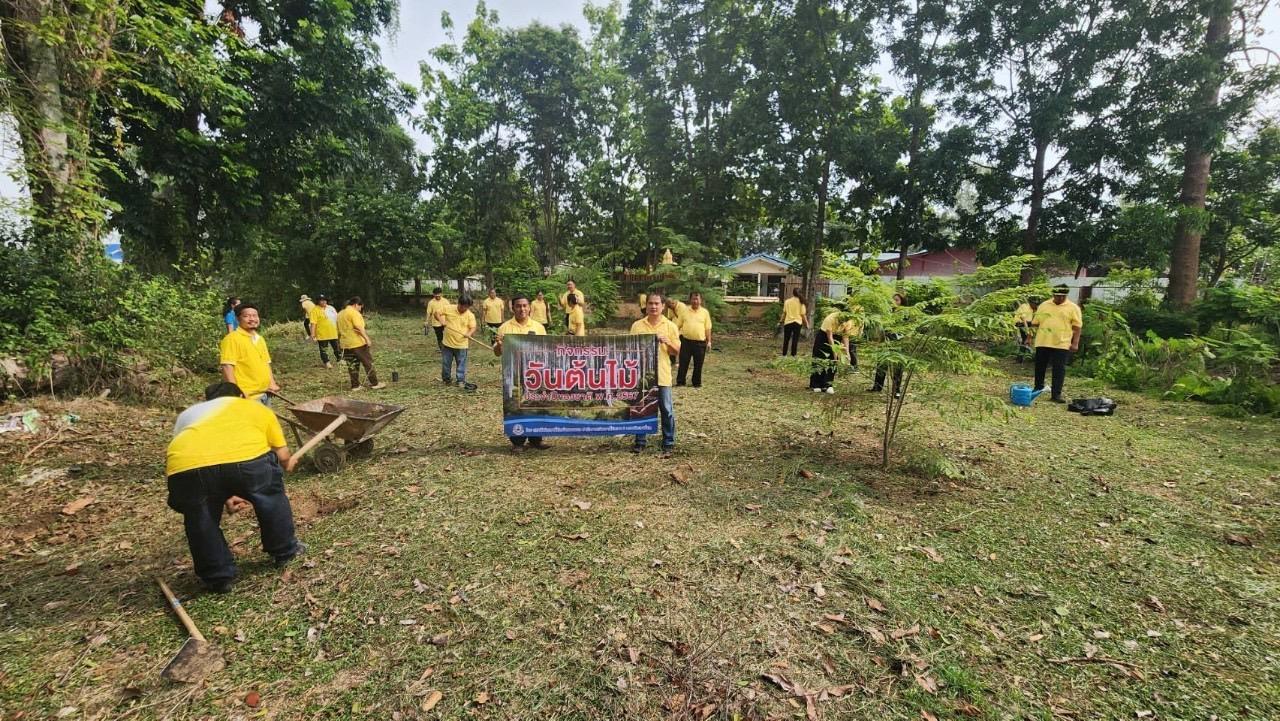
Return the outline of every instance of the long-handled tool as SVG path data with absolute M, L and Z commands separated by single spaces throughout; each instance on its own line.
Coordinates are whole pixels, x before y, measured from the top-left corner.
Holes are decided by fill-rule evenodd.
M 156 582 L 160 587 L 169 605 L 182 623 L 189 635 L 183 645 L 165 667 L 161 674 L 166 679 L 187 683 L 198 682 L 210 674 L 221 670 L 226 666 L 221 650 L 207 641 L 181 603 L 163 580 L 156 578 Z
M 493 351 L 493 346 L 485 343 L 473 337 L 468 337 L 470 341 L 480 345 Z

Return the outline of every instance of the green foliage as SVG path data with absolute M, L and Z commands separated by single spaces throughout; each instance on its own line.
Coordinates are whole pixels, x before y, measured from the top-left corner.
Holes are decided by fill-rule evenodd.
M 1123 303 L 1126 309 L 1141 308 L 1153 309 L 1158 307 L 1163 299 L 1163 290 L 1158 281 L 1160 273 L 1152 268 L 1130 268 L 1119 266 L 1110 269 L 1105 278 L 1096 283 L 1122 290 L 1124 294 Z
M 1233 326 L 1254 325 L 1274 339 L 1280 340 L 1280 284 L 1265 286 L 1225 284 L 1206 289 L 1203 297 L 1195 307 L 1194 313 L 1202 331 L 1217 325 Z
M 704 303 L 713 317 L 718 317 L 724 309 L 724 283 L 735 275 L 733 271 L 720 265 L 720 256 L 713 250 L 705 245 L 670 232 L 666 236 L 664 248 L 670 248 L 677 263 L 673 265 L 660 265 L 654 270 L 655 279 L 650 288 L 661 293 L 666 297 L 673 297 L 685 302 L 694 291 L 702 293 Z
M 955 290 L 950 284 L 939 278 L 934 278 L 926 282 L 904 280 L 895 282 L 895 291 L 905 296 L 904 305 L 913 306 L 920 306 L 928 311 L 932 309 L 939 309 L 953 302 L 955 297 Z
M 580 266 L 569 268 L 562 268 L 553 275 L 538 282 L 534 289 L 543 291 L 551 311 L 553 325 L 558 322 L 557 316 L 562 315 L 558 308 L 558 298 L 565 290 L 567 281 L 573 280 L 577 289 L 583 292 L 586 299 L 587 308 L 590 312 L 587 321 L 588 328 L 606 324 L 613 316 L 619 303 L 618 288 L 608 270 L 593 266 Z
M 1197 325 L 1195 318 L 1191 314 L 1158 307 L 1151 307 L 1144 305 L 1130 306 L 1126 303 L 1119 306 L 1124 315 L 1133 334 L 1140 337 L 1150 333 L 1162 338 L 1186 338 L 1196 333 Z

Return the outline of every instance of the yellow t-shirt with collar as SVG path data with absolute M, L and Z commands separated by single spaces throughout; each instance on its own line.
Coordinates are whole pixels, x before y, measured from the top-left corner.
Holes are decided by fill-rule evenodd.
M 318 305 L 313 306 L 309 313 L 309 317 L 315 337 L 316 341 L 325 341 L 337 339 L 338 335 L 337 329 L 335 321 L 330 319 L 325 308 Z
M 1033 322 L 1034 312 L 1029 303 L 1022 303 L 1017 308 L 1014 313 L 1014 321 L 1030 325 Z
M 224 336 L 220 344 L 220 353 L 219 364 L 233 366 L 236 383 L 247 397 L 255 397 L 265 392 L 270 384 L 271 376 L 270 366 L 271 358 L 265 339 L 259 333 L 251 334 L 242 327 Z
M 535 335 L 546 335 L 545 327 L 539 322 L 530 317 L 522 326 L 515 318 L 510 319 L 501 324 L 495 333 L 497 341 L 501 341 L 506 334 L 527 335 L 531 333 Z
M 677 323 L 682 338 L 695 341 L 706 341 L 709 333 L 712 329 L 712 320 L 707 307 L 700 307 L 696 310 L 689 308 Z
M 667 306 L 664 309 L 663 315 L 670 320 L 677 323 L 687 313 L 689 309 L 688 305 L 681 301 L 677 301 L 674 308 Z
M 799 323 L 803 323 L 805 315 L 805 308 L 799 299 L 794 296 L 785 300 L 783 304 L 783 314 L 782 318 L 783 324 Z
M 259 402 L 237 397 L 224 397 L 203 402 L 189 408 L 179 416 L 166 456 L 166 476 L 204 467 L 247 461 L 259 457 L 274 448 L 284 447 L 286 443 L 279 421 L 271 411 Z
M 443 336 L 443 345 L 456 350 L 464 350 L 469 348 L 470 342 L 468 336 L 473 335 L 477 327 L 477 321 L 470 308 L 460 313 L 457 306 L 452 306 L 445 314 L 445 330 Z
M 363 347 L 367 344 L 362 336 L 355 331 L 365 329 L 365 322 L 361 313 L 353 306 L 348 306 L 338 313 L 337 327 L 339 344 L 342 349 L 353 349 Z
M 654 335 L 663 334 L 679 348 L 679 330 L 673 322 L 663 316 L 657 325 L 651 325 L 646 317 L 634 322 L 630 329 L 630 334 L 649 334 Z M 658 386 L 672 387 L 673 378 L 671 353 L 666 346 L 659 344 L 658 353 Z
M 535 298 L 530 303 L 530 318 L 544 325 L 550 322 L 549 315 L 549 311 L 548 306 L 545 300 L 539 300 Z
M 861 334 L 861 326 L 853 320 L 839 321 L 839 317 L 843 311 L 833 311 L 825 317 L 819 329 L 847 339 L 850 339 Z
M 569 334 L 577 336 L 586 336 L 585 319 L 585 314 L 582 305 L 575 305 L 568 310 L 569 326 Z
M 569 293 L 566 291 L 559 296 L 559 302 L 560 306 L 565 313 L 568 313 L 569 308 L 567 300 Z M 581 307 L 585 305 L 585 297 L 583 293 L 580 289 L 575 289 L 574 294 L 578 301 L 577 305 Z
M 427 320 L 432 327 L 442 327 L 444 324 L 443 318 L 439 317 L 454 305 L 446 298 L 442 296 L 439 300 L 433 298 L 427 302 L 426 313 Z
M 1038 348 L 1042 347 L 1060 349 L 1070 349 L 1073 329 L 1082 327 L 1082 315 L 1080 307 L 1067 298 L 1060 304 L 1050 301 L 1042 302 L 1035 311 L 1033 323 L 1037 328 L 1034 345 Z
M 484 313 L 484 319 L 486 324 L 502 323 L 505 301 L 500 297 L 486 298 L 482 302 L 482 306 Z

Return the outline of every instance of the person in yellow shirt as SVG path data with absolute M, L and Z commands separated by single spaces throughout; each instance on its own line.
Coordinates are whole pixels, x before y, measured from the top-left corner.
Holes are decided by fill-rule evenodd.
M 311 310 L 315 304 L 307 294 L 302 294 L 299 300 L 303 315 L 304 335 L 309 338 L 311 335 L 310 318 Z
M 291 455 L 277 417 L 261 404 L 246 399 L 237 384 L 223 381 L 207 387 L 204 400 L 179 414 L 166 455 L 167 506 L 182 515 L 195 573 L 207 590 L 220 593 L 230 592 L 238 571 L 219 524 L 224 510 L 234 513 L 242 507 L 252 506 L 258 521 L 263 550 L 272 557 L 277 567 L 282 567 L 307 550 L 297 539 L 290 505 L 283 483 L 284 472 L 294 470 L 299 459 Z
M 837 370 L 831 362 L 837 359 L 836 349 L 841 347 L 852 368 L 858 366 L 851 339 L 862 332 L 856 321 L 851 319 L 842 321 L 840 317 L 845 311 L 835 310 L 826 316 L 815 335 L 812 356 L 816 363 L 810 379 L 810 388 L 815 392 L 835 393 L 833 385 Z M 850 312 L 859 312 L 858 306 L 850 306 Z
M 1078 350 L 1082 327 L 1082 315 L 1080 307 L 1068 299 L 1069 288 L 1062 284 L 1053 289 L 1052 301 L 1041 303 L 1035 311 L 1031 325 L 1036 328 L 1035 342 L 1035 388 L 1043 389 L 1047 369 L 1052 366 L 1052 384 L 1051 401 L 1059 403 L 1067 403 L 1062 396 L 1065 380 L 1066 366 L 1074 352 Z
M 550 320 L 548 305 L 543 291 L 537 291 L 535 299 L 530 302 L 530 317 L 545 327 L 549 325 Z M 514 300 L 513 302 L 513 313 L 514 311 Z
M 566 299 L 568 307 L 567 324 L 568 334 L 576 336 L 586 336 L 585 315 L 583 307 L 578 301 L 576 295 L 569 295 Z
M 442 289 L 438 287 L 433 289 L 432 298 L 428 302 L 426 308 L 426 319 L 436 337 L 438 350 L 443 348 L 444 316 L 452 304 L 444 297 Z
M 662 442 L 662 458 L 671 458 L 676 438 L 675 418 L 672 385 L 672 358 L 680 352 L 681 344 L 678 327 L 662 315 L 664 305 L 661 293 L 655 291 L 649 293 L 646 300 L 646 316 L 634 322 L 629 330 L 631 334 L 651 334 L 657 336 L 658 350 L 658 360 L 657 377 L 659 389 L 659 407 Z M 632 453 L 641 453 L 646 446 L 647 439 L 643 434 L 636 434 Z
M 359 296 L 353 296 L 347 300 L 346 306 L 338 315 L 337 327 L 339 343 L 348 369 L 351 390 L 360 390 L 360 366 L 364 367 L 370 389 L 375 390 L 385 388 L 386 384 L 378 381 L 372 355 L 372 342 L 365 329 L 365 322 L 362 314 L 363 302 Z
M 689 295 L 689 304 L 684 314 L 677 322 L 680 333 L 681 343 L 678 372 L 675 385 L 684 387 L 691 360 L 693 370 L 691 387 L 700 388 L 702 384 L 702 370 L 706 352 L 711 349 L 712 333 L 712 321 L 708 310 L 703 305 L 703 298 L 700 292 L 695 291 Z
M 488 296 L 482 303 L 482 309 L 486 326 L 493 332 L 501 325 L 504 319 L 505 302 L 502 298 L 498 296 L 495 289 L 489 289 Z
M 797 347 L 803 328 L 809 327 L 809 320 L 806 312 L 804 296 L 799 288 L 793 290 L 793 296 L 784 301 L 782 314 L 780 321 L 784 332 L 783 337 L 782 356 L 797 356 Z
M 469 295 L 463 294 L 459 298 L 456 306 L 450 308 L 445 315 L 445 328 L 442 355 L 442 381 L 446 384 L 452 384 L 451 376 L 456 365 L 456 386 L 474 390 L 474 386 L 467 387 L 466 376 L 468 353 L 470 342 L 477 329 L 476 319 L 471 310 L 472 300 Z
M 526 295 L 518 293 L 511 300 L 513 318 L 503 323 L 496 331 L 496 339 L 493 349 L 495 355 L 501 356 L 504 338 L 509 334 L 522 335 L 546 335 L 545 326 L 531 317 L 531 304 Z M 540 436 L 509 436 L 513 453 L 522 453 L 527 441 L 532 448 L 542 450 L 549 447 Z M 507 378 L 504 373 L 504 384 L 512 383 L 513 379 Z M 509 388 L 504 388 L 504 398 Z
M 219 361 L 222 377 L 226 382 L 237 384 L 249 398 L 269 405 L 268 392 L 278 392 L 280 388 L 273 376 L 271 359 L 266 340 L 259 334 L 260 318 L 256 304 L 243 303 L 235 308 L 239 326 L 235 331 L 226 335 L 220 343 L 220 356 Z
M 688 312 L 689 306 L 683 302 L 673 297 L 666 297 L 665 304 L 664 317 L 679 325 L 681 318 Z
M 640 317 L 642 318 L 646 316 L 647 294 L 642 292 L 637 295 L 637 303 Z
M 565 315 L 565 323 L 567 328 L 569 323 L 569 305 L 567 299 L 570 294 L 576 296 L 577 301 L 577 305 L 585 308 L 585 297 L 582 291 L 578 290 L 574 281 L 571 279 L 566 282 L 566 291 L 559 296 L 559 304 Z
M 1041 302 L 1039 297 L 1031 297 L 1025 302 L 1020 304 L 1014 312 L 1015 325 L 1019 335 L 1019 343 L 1016 357 L 1017 363 L 1023 363 L 1026 358 L 1032 355 L 1031 333 L 1035 312 Z
M 337 329 L 337 310 L 329 305 L 327 296 L 320 294 L 309 313 L 310 325 L 310 337 L 312 341 L 317 342 L 322 362 L 325 368 L 333 368 L 327 354 L 327 349 L 331 349 L 335 360 L 340 360 Z

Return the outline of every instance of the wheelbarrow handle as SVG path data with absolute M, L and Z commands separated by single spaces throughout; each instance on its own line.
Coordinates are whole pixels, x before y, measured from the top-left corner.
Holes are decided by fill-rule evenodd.
M 265 391 L 266 394 L 274 396 L 284 401 L 290 405 L 297 405 L 297 404 L 277 391 Z
M 300 448 L 296 452 L 291 455 L 295 458 L 300 458 L 319 444 L 346 422 L 348 418 L 345 414 L 341 414 L 321 431 L 313 436 Z

